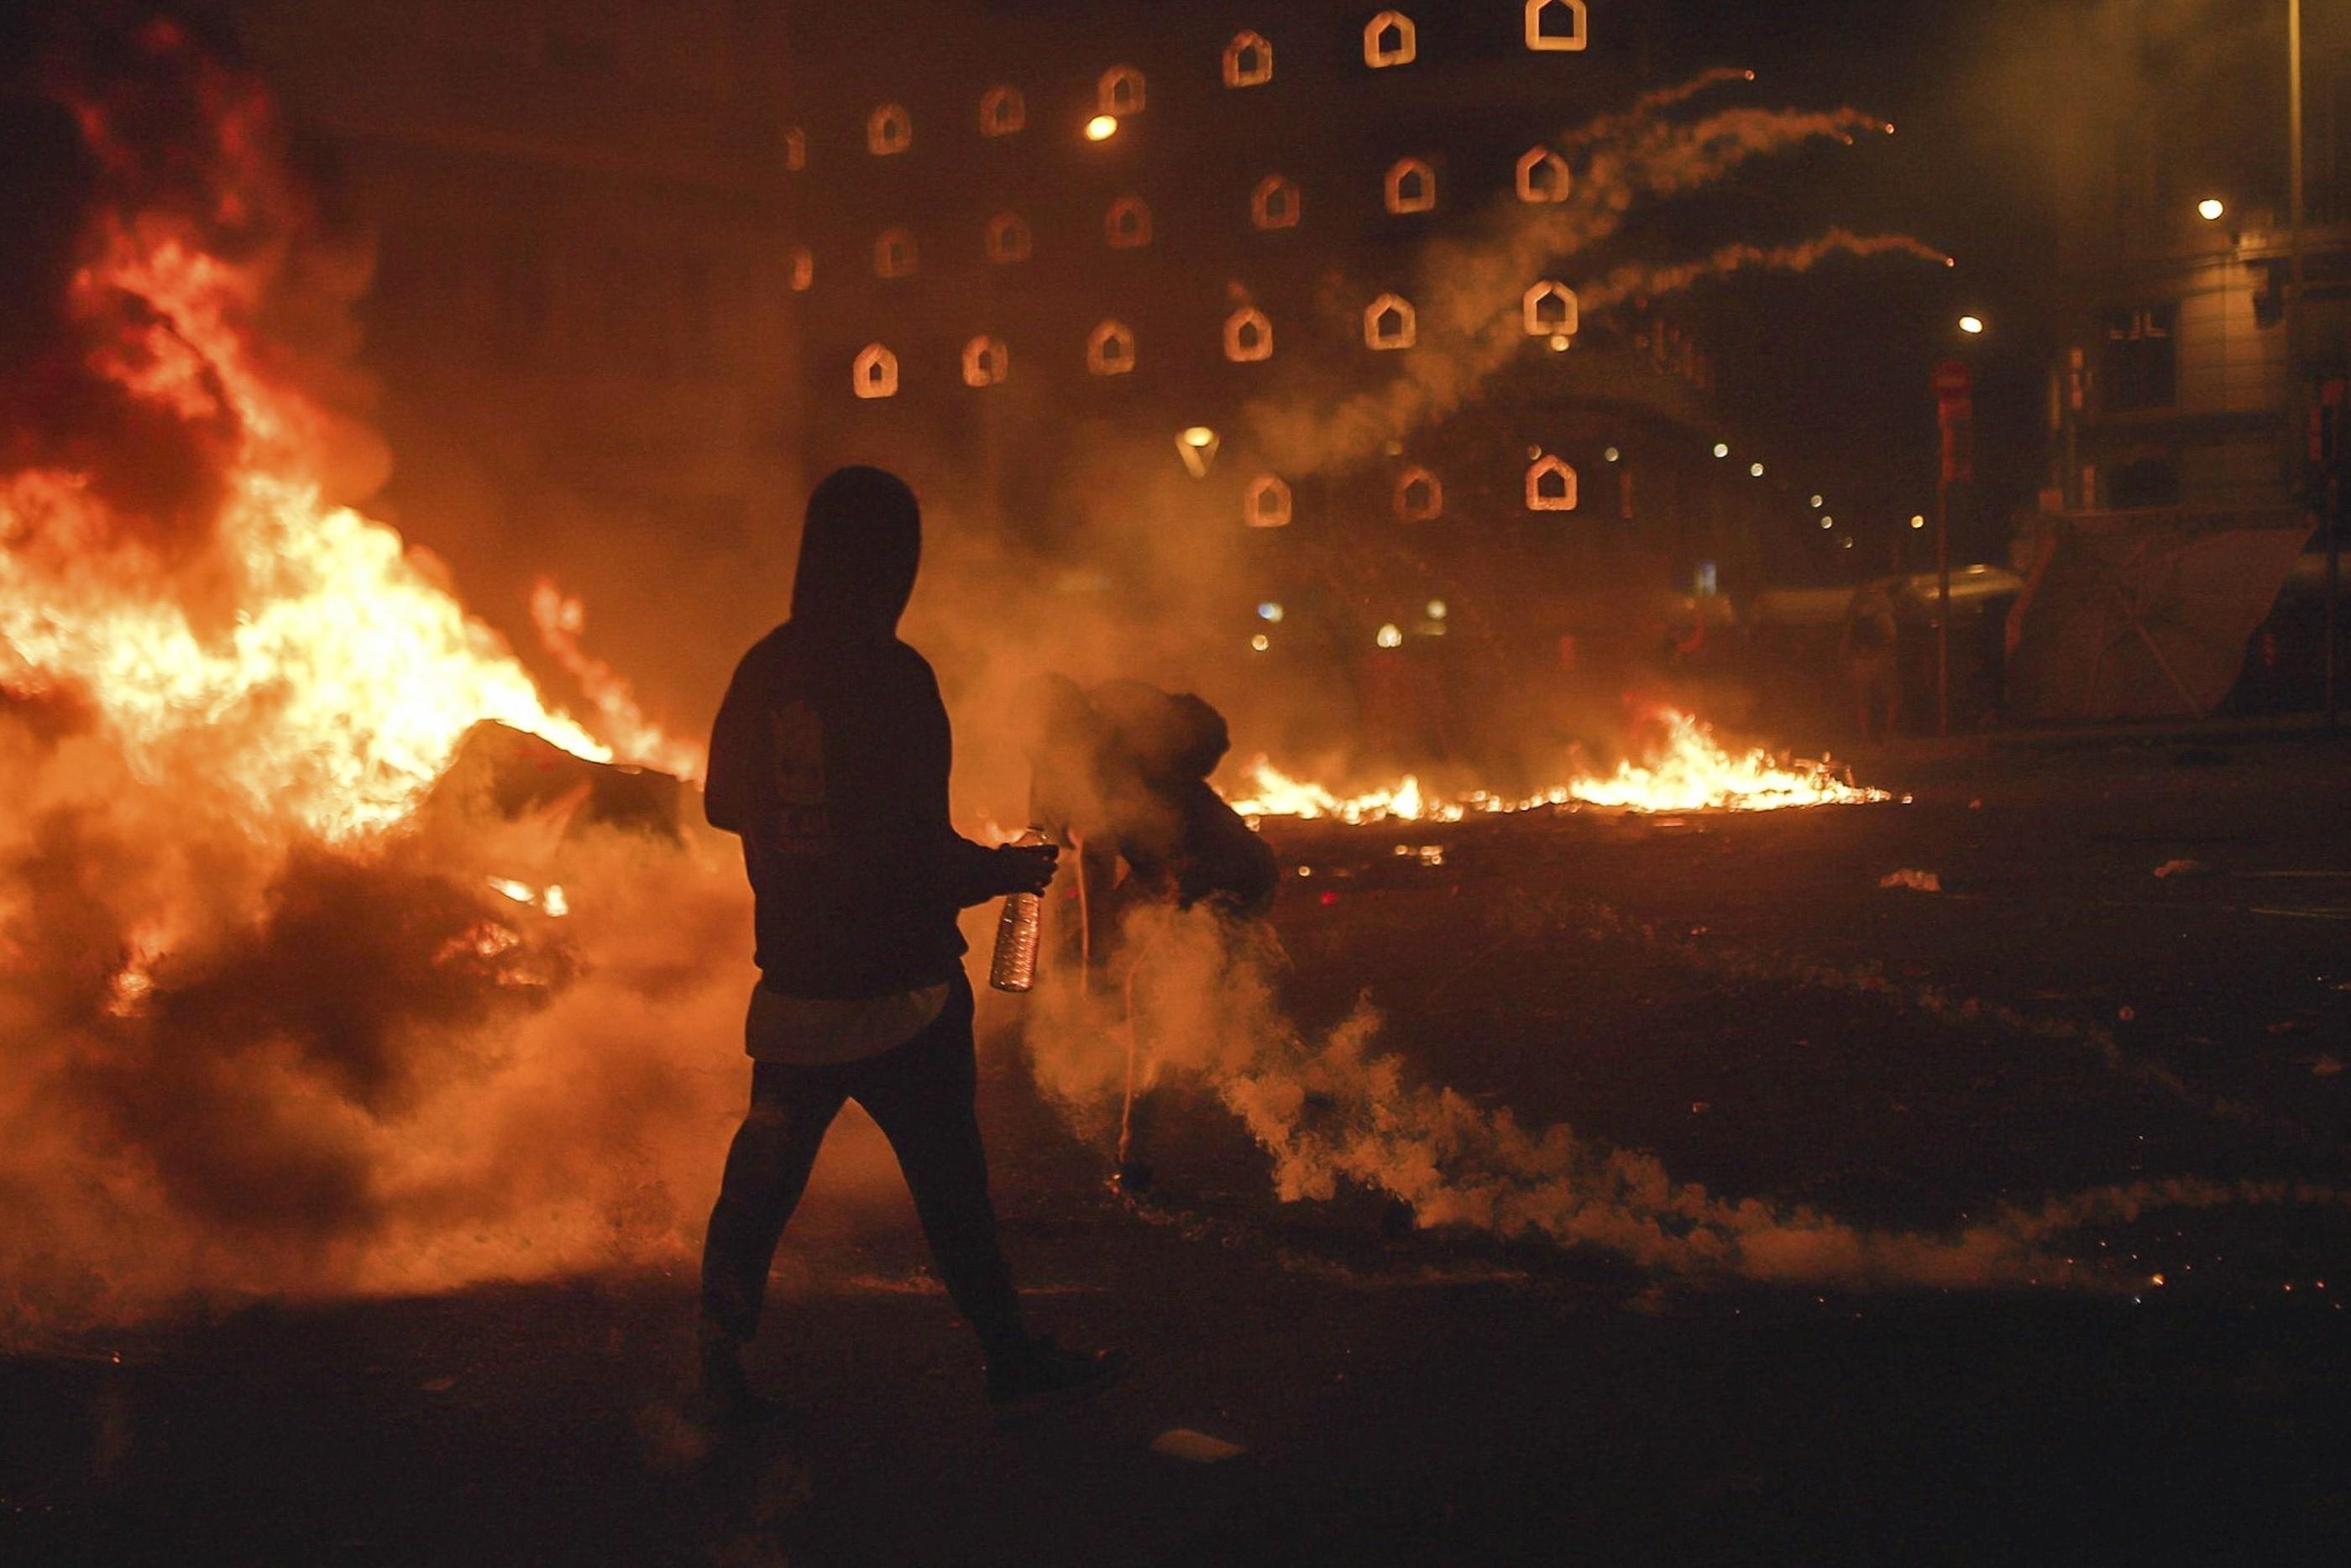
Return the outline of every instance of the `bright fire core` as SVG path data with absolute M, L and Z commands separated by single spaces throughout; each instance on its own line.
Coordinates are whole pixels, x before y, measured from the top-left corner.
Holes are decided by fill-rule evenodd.
M 1350 824 L 1388 821 L 1452 823 L 1471 815 L 1578 805 L 1648 813 L 1771 810 L 1807 806 L 1881 803 L 1894 799 L 1888 792 L 1854 784 L 1821 763 L 1779 760 L 1760 748 L 1735 754 L 1719 745 L 1708 726 L 1690 715 L 1670 711 L 1662 716 L 1666 737 L 1644 763 L 1622 761 L 1611 774 L 1585 774 L 1535 795 L 1516 798 L 1479 791 L 1452 800 L 1426 796 L 1416 776 L 1407 774 L 1395 786 L 1342 796 L 1318 784 L 1288 777 L 1260 755 L 1249 767 L 1243 795 L 1230 804 L 1244 816 L 1335 820 Z

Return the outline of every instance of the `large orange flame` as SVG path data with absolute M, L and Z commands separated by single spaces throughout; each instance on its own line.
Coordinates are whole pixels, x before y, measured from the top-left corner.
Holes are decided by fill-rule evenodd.
M 1350 824 L 1383 821 L 1452 823 L 1470 815 L 1577 805 L 1653 813 L 1772 810 L 1803 806 L 1884 802 L 1895 798 L 1886 791 L 1855 785 L 1822 763 L 1779 760 L 1759 747 L 1737 754 L 1722 747 L 1707 725 L 1686 712 L 1662 712 L 1663 739 L 1643 763 L 1625 760 L 1609 774 L 1584 774 L 1533 796 L 1515 797 L 1478 791 L 1456 799 L 1430 799 L 1410 774 L 1395 785 L 1343 796 L 1316 784 L 1290 777 L 1260 755 L 1249 765 L 1243 794 L 1231 805 L 1243 816 L 1332 819 Z
M 68 310 L 91 343 L 87 364 L 159 415 L 222 433 L 221 502 L 198 560 L 171 560 L 140 540 L 136 520 L 115 515 L 89 473 L 62 465 L 29 468 L 0 479 L 0 682 L 17 690 L 68 690 L 85 697 L 138 774 L 204 781 L 256 826 L 344 841 L 401 819 L 448 763 L 467 727 L 488 719 L 532 732 L 587 758 L 611 759 L 611 749 L 548 701 L 501 638 L 456 601 L 431 557 L 407 548 L 395 530 L 321 497 L 328 413 L 273 368 L 252 327 L 270 279 L 269 258 L 231 260 L 204 249 L 195 223 L 152 213 L 103 215 L 72 288 Z M 215 121 L 224 141 L 248 138 L 256 103 Z M 105 117 L 84 106 L 84 132 L 104 152 Z M 665 743 L 652 759 L 676 766 L 691 753 Z M 658 738 L 642 721 L 632 739 Z

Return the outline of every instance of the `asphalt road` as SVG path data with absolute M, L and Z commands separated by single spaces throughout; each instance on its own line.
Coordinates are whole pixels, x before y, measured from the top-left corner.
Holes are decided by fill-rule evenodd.
M 1942 1233 L 1982 1214 L 2136 1183 L 2209 1195 L 2051 1234 L 2063 1277 L 1928 1286 L 1781 1282 L 1632 1263 L 1604 1249 L 1416 1222 L 1391 1193 L 1350 1185 L 1328 1201 L 1277 1202 L 1262 1153 L 1206 1089 L 1173 1096 L 1153 1149 L 1160 1180 L 1140 1202 L 1106 1194 L 1102 1150 L 1077 1141 L 1031 1087 L 1015 1039 L 987 1042 L 984 1091 L 1009 1242 L 1041 1327 L 1134 1352 L 1136 1373 L 1087 1410 L 1006 1432 L 986 1417 L 971 1345 L 931 1278 L 905 1206 L 843 1203 L 821 1181 L 789 1242 L 756 1372 L 795 1412 L 772 1436 L 707 1450 L 674 1417 L 691 1301 L 683 1267 L 407 1300 L 259 1306 L 94 1338 L 88 1354 L 0 1359 L 0 1560 L 11 1563 L 2327 1563 L 2351 1548 L 2351 1361 L 2340 1297 L 2351 1285 L 2351 747 L 2306 740 L 1870 759 L 1864 776 L 1909 794 L 1908 805 L 1671 822 L 1579 813 L 1419 828 L 1273 826 L 1291 874 L 1280 915 L 1289 1007 L 1311 1033 L 1370 993 L 1409 1080 L 1608 1147 L 1648 1149 L 1675 1181 L 1876 1231 Z M 1242 1447 L 1214 1465 L 1153 1452 L 1178 1427 Z M 1880 886 L 1899 870 L 1933 872 L 1938 892 Z

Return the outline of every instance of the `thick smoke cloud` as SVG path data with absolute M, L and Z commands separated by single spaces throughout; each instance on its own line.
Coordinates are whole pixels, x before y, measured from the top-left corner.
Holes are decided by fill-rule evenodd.
M 0 1337 L 26 1338 L 222 1293 L 413 1289 L 670 1257 L 692 1241 L 742 1088 L 733 1045 L 748 975 L 747 896 L 726 846 L 646 825 L 601 826 L 575 793 L 329 831 L 226 771 L 330 703 L 292 677 L 215 712 L 176 711 L 171 746 L 133 745 L 97 683 L 9 646 L 0 673 Z M 117 608 L 162 607 L 189 622 L 191 650 L 237 647 L 256 576 L 219 555 L 225 522 L 308 493 L 363 497 L 382 476 L 382 452 L 353 417 L 367 391 L 347 367 L 366 255 L 322 223 L 260 87 L 217 45 L 135 6 L 53 7 L 6 99 L 37 176 L 5 227 L 23 266 L 0 399 L 0 565 L 68 606 L 84 590 Z M 1192 1014 L 1165 1021 L 1166 1071 L 1202 1074 L 1272 1153 L 1286 1196 L 1364 1180 L 1405 1198 L 1424 1218 L 1602 1241 L 1657 1263 L 1710 1261 L 1787 1275 L 1909 1271 L 1823 1221 L 1721 1202 L 1559 1130 L 1532 1136 L 1407 1079 L 1373 1051 L 1369 1012 L 1329 1042 L 1304 1042 L 1279 1012 L 1264 953 L 1181 921 L 1160 936 Z M 1638 202 L 1669 199 L 1777 151 L 1869 128 L 1854 114 L 1666 116 L 1688 96 L 1668 94 L 1563 141 L 1580 161 L 1576 197 L 1558 208 L 1508 207 L 1424 258 L 1423 347 L 1393 385 L 1351 397 L 1303 383 L 1250 412 L 1255 439 L 1292 473 L 1341 469 L 1471 398 L 1522 344 L 1514 306 L 1524 279 L 1583 255 Z M 1175 511 L 1183 480 L 1165 457 L 1078 439 L 1068 490 L 1123 573 L 1176 586 L 1150 617 L 1079 610 L 1053 560 L 1026 557 L 979 526 L 939 527 L 908 633 L 937 659 L 960 717 L 999 717 L 1040 670 L 1186 682 L 1206 606 L 1231 598 L 1238 569 L 1176 532 L 1131 524 Z M 521 669 L 394 537 L 303 503 L 288 514 L 350 545 L 397 598 L 447 621 L 442 651 L 516 694 Z M 624 749 L 686 772 L 558 593 L 542 604 L 543 633 Z M 1085 1010 L 1047 1016 L 1036 1054 L 1049 1086 L 1089 1116 L 1123 1065 L 1102 1016 Z M 967 778 L 1008 820 L 1023 779 L 1008 725 L 967 723 Z M 299 466 L 284 486 L 231 498 L 257 445 Z M 317 758 L 291 745 L 270 764 L 308 780 Z M 172 670 L 101 671 L 155 690 Z M 164 312 L 164 298 L 204 301 L 203 319 Z M 2004 1269 L 2029 1254 L 2012 1235 L 1993 1250 Z M 1680 285 L 1662 270 L 1638 280 L 1649 295 Z M 389 667 L 379 685 L 438 679 Z

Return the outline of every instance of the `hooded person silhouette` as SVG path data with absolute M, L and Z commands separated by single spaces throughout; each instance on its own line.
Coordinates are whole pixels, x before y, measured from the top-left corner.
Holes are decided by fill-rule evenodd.
M 755 902 L 758 982 L 746 1023 L 746 1049 L 753 1063 L 750 1107 L 730 1149 L 704 1250 L 696 1414 L 719 1426 L 768 1413 L 746 1379 L 741 1351 L 755 1334 L 773 1255 L 833 1116 L 854 1097 L 890 1138 L 948 1293 L 982 1340 L 990 1402 L 1012 1408 L 1093 1391 L 1123 1369 L 1119 1355 L 1074 1353 L 1026 1332 L 998 1241 L 975 1101 L 973 1006 L 956 912 L 1001 895 L 1041 891 L 1055 871 L 1053 846 L 984 848 L 955 833 L 949 814 L 950 724 L 930 665 L 895 635 L 920 566 L 920 506 L 904 482 L 877 469 L 848 467 L 826 478 L 810 498 L 788 621 L 752 648 L 736 670 L 713 732 L 705 811 L 713 826 L 741 837 Z

